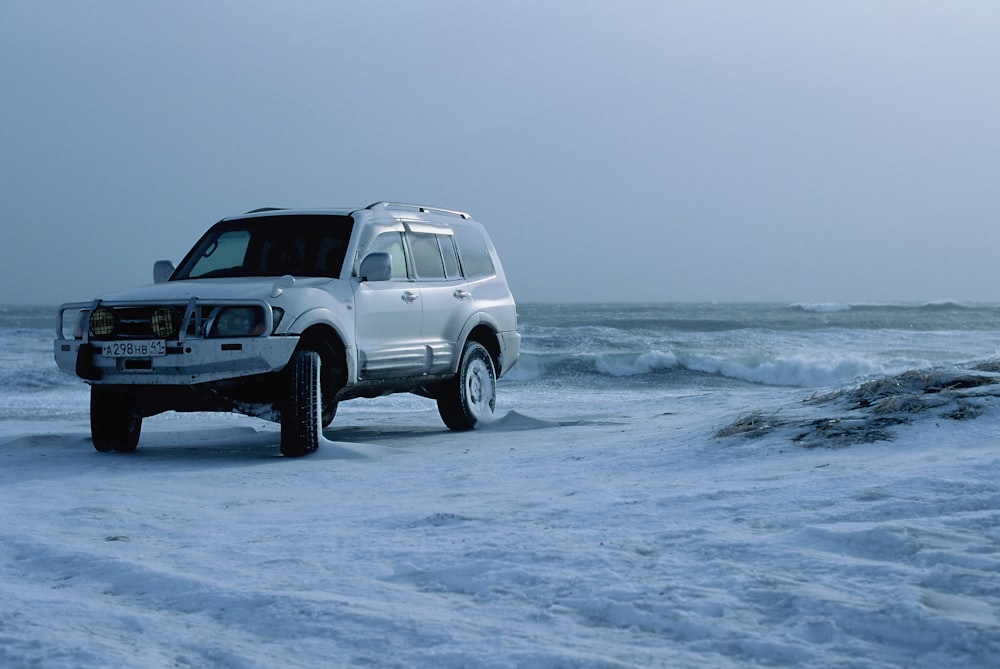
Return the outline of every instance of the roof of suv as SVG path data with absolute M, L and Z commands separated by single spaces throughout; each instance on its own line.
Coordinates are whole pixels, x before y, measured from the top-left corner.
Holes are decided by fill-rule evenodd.
M 260 216 L 289 215 L 300 215 L 304 214 L 321 215 L 331 215 L 348 216 L 359 209 L 355 208 L 290 208 L 262 207 L 246 212 L 243 214 L 227 217 L 221 220 L 229 220 Z
M 386 210 L 424 214 L 452 216 L 467 220 L 472 219 L 468 213 L 460 211 L 414 204 L 381 201 L 370 204 L 366 207 L 354 208 L 298 208 L 262 207 L 248 211 L 241 215 L 227 217 L 225 220 L 258 215 L 314 214 L 321 215 L 337 215 L 346 216 L 362 210 Z

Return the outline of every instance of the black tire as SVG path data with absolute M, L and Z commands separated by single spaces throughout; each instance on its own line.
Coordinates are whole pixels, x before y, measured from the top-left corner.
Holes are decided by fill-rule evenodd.
M 324 338 L 305 347 L 320 352 L 321 360 L 321 376 L 323 408 L 322 413 L 322 424 L 323 428 L 329 427 L 335 419 L 339 404 L 336 396 L 346 383 L 347 370 L 346 357 L 342 343 L 338 340 L 334 341 Z
M 125 396 L 119 390 L 97 386 L 91 386 L 90 417 L 92 438 L 95 449 L 101 452 L 116 451 L 130 453 L 136 450 L 141 431 L 142 417 L 133 412 Z
M 496 393 L 496 374 L 492 358 L 484 346 L 476 342 L 468 342 L 464 348 L 458 372 L 454 378 L 442 384 L 437 397 L 438 410 L 443 421 L 448 428 L 455 431 L 472 430 L 481 419 L 491 417 L 495 411 Z
M 325 402 L 323 406 L 322 417 L 322 427 L 325 428 L 329 427 L 332 423 L 334 421 L 339 404 L 336 400 L 331 402 Z
M 281 453 L 287 457 L 300 457 L 314 452 L 318 449 L 322 436 L 323 405 L 320 378 L 321 360 L 319 354 L 314 351 L 302 349 L 294 354 L 288 366 L 287 381 L 288 385 L 287 398 L 281 412 Z

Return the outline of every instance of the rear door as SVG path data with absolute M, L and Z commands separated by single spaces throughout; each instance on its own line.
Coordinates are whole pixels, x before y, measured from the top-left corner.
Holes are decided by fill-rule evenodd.
M 406 233 L 414 268 L 414 274 L 420 289 L 422 308 L 422 338 L 430 350 L 429 373 L 446 373 L 451 369 L 460 353 L 462 343 L 459 339 L 466 324 L 475 312 L 475 304 L 468 286 L 462 275 L 451 228 L 436 226 L 424 229 L 411 225 Z

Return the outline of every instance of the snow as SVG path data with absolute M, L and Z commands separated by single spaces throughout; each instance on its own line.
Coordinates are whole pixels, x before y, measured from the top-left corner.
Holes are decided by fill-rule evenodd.
M 1000 409 L 989 403 L 973 421 L 926 417 L 895 427 L 894 440 L 805 448 L 780 429 L 758 435 L 718 437 L 719 429 L 735 417 L 725 393 L 695 393 L 620 402 L 613 397 L 570 408 L 541 392 L 528 407 L 502 408 L 499 421 L 470 433 L 448 433 L 427 401 L 374 400 L 344 403 L 319 453 L 299 460 L 279 457 L 277 426 L 251 418 L 210 414 L 167 414 L 149 419 L 135 454 L 98 454 L 91 445 L 86 421 L 0 422 L 0 666 L 7 667 L 557 667 L 743 667 L 747 666 L 1000 667 Z M 778 388 L 761 394 L 768 413 L 796 400 L 796 391 Z

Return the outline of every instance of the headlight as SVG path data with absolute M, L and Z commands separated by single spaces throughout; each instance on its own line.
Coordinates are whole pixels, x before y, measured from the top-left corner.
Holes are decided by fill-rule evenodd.
M 258 336 L 264 334 L 265 318 L 262 309 L 255 307 L 222 307 L 213 321 L 208 337 L 225 337 Z
M 179 331 L 182 315 L 177 309 L 170 307 L 162 306 L 154 309 L 151 318 L 151 328 L 153 333 L 156 337 L 165 339 L 175 337 Z
M 117 331 L 118 325 L 117 315 L 110 308 L 104 307 L 99 307 L 90 314 L 89 325 L 91 334 L 96 337 L 107 337 L 112 335 Z

